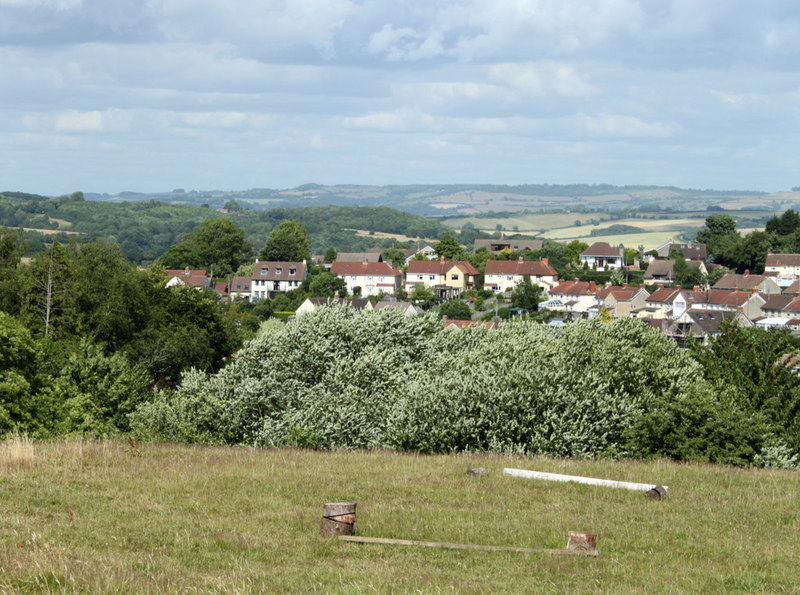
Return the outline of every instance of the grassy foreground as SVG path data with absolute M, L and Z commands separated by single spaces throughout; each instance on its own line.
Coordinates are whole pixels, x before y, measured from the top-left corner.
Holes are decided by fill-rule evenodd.
M 0 592 L 474 592 L 642 592 L 739 591 L 796 592 L 800 583 L 800 473 L 653 462 L 602 462 L 495 456 L 420 456 L 383 452 L 321 452 L 145 444 L 136 449 L 122 442 L 68 441 L 32 444 L 20 439 L 0 443 Z M 544 548 L 565 548 L 569 529 L 597 532 L 599 558 L 351 544 L 323 538 L 318 533 L 323 502 L 358 501 L 356 528 L 363 536 Z M 661 502 L 648 501 L 641 492 L 519 479 L 501 475 L 504 466 L 673 486 L 673 496 Z M 466 475 L 467 467 L 485 466 L 488 477 Z

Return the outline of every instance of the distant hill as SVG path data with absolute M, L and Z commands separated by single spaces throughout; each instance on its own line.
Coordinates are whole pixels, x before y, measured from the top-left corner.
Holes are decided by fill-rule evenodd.
M 769 194 L 763 192 L 702 190 L 655 186 L 615 186 L 607 184 L 577 184 L 565 185 L 531 184 L 517 186 L 464 184 L 438 185 L 396 185 L 384 186 L 338 185 L 329 186 L 311 183 L 288 189 L 257 188 L 239 191 L 202 191 L 177 189 L 170 192 L 151 193 L 123 192 L 114 195 L 85 193 L 86 200 L 120 202 L 156 200 L 167 203 L 222 208 L 228 200 L 234 200 L 244 208 L 259 209 L 331 205 L 344 206 L 387 206 L 427 217 L 440 217 L 466 214 L 553 210 L 581 211 L 630 209 L 651 206 L 656 210 L 669 209 L 678 211 L 714 209 L 735 210 L 750 209 L 780 211 L 800 205 L 800 191 Z

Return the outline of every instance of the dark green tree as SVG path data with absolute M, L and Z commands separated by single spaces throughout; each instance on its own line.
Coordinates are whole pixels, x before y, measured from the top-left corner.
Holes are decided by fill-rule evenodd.
M 297 221 L 283 221 L 274 228 L 267 239 L 264 247 L 259 254 L 259 259 L 265 261 L 282 261 L 299 262 L 305 260 L 310 262 L 310 241 L 305 227 Z
M 436 243 L 433 247 L 439 257 L 443 256 L 447 261 L 459 260 L 461 257 L 463 252 L 463 248 L 456 238 L 448 230 L 442 237 L 440 241 Z
M 542 298 L 542 288 L 537 284 L 531 282 L 530 277 L 524 276 L 514 289 L 511 297 L 512 307 L 524 308 L 530 311 L 538 311 L 538 305 Z
M 470 320 L 472 313 L 468 304 L 460 300 L 454 300 L 441 304 L 439 307 L 439 316 L 446 317 L 451 320 Z

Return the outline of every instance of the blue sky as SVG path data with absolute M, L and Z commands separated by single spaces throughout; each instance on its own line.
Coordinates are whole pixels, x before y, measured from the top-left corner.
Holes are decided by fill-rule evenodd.
M 391 2 L 380 0 L 0 0 L 0 189 L 51 194 L 135 190 L 285 188 L 309 182 L 328 184 L 495 183 L 594 183 L 676 185 L 681 187 L 777 191 L 800 185 L 800 6 L 795 0 L 434 0 L 422 2 Z

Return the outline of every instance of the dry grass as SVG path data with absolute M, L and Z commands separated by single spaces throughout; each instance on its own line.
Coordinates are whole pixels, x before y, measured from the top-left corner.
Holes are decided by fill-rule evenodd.
M 0 441 L 0 469 L 12 469 L 22 467 L 28 467 L 34 462 L 34 447 L 33 443 L 26 434 L 14 433 L 7 438 Z
M 385 452 L 361 453 L 139 445 L 140 457 L 125 442 L 75 442 L 36 443 L 34 464 L 0 476 L 0 592 L 425 592 L 719 592 L 723 591 L 796 592 L 800 577 L 795 536 L 800 529 L 800 483 L 797 472 L 731 469 L 726 467 L 648 462 L 577 461 L 492 455 L 426 457 Z M 505 552 L 477 552 L 347 544 L 318 535 L 323 502 L 357 501 L 357 531 L 366 536 L 540 548 L 564 548 L 570 528 L 597 532 L 600 557 L 592 559 Z M 632 481 L 661 483 L 673 487 L 673 496 L 662 502 L 647 501 L 641 493 L 570 484 L 530 481 L 501 475 L 506 466 Z M 466 468 L 487 467 L 488 477 L 468 476 Z

